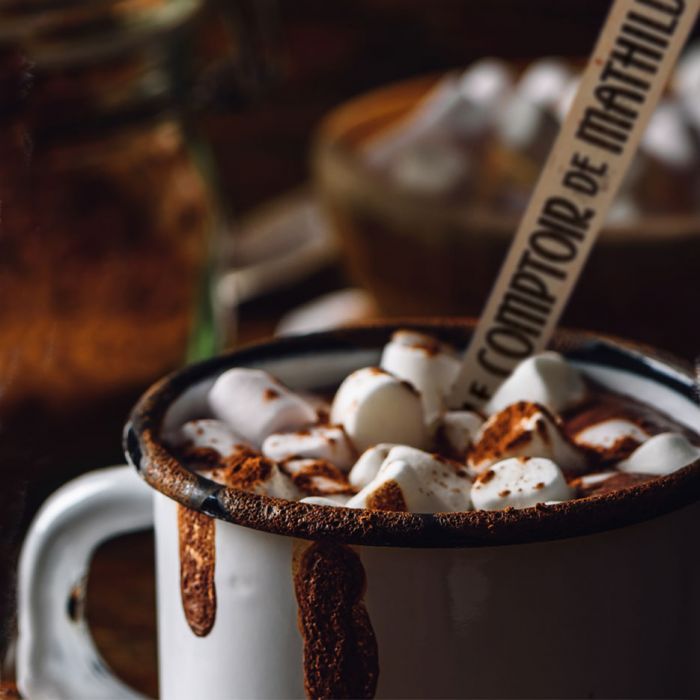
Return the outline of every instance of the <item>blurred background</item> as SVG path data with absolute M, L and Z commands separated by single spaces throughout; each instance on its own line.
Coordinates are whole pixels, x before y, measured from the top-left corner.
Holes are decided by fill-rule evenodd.
M 2 679 L 12 680 L 13 564 L 25 525 L 45 497 L 64 481 L 88 469 L 122 462 L 119 434 L 131 404 L 152 381 L 186 362 L 282 332 L 300 332 L 382 315 L 478 315 L 576 83 L 609 7 L 607 0 L 434 0 L 0 0 L 0 460 L 5 486 L 0 492 L 0 649 L 6 659 Z M 629 337 L 693 358 L 700 347 L 700 329 L 693 309 L 700 294 L 700 52 L 691 48 L 677 71 L 562 322 Z M 88 588 L 88 614 L 99 648 L 120 676 L 150 695 L 156 694 L 151 544 L 145 535 L 106 544 L 98 553 Z

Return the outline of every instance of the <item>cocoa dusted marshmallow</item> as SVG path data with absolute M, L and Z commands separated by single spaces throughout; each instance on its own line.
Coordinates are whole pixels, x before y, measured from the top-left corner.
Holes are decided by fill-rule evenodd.
M 201 472 L 204 476 L 218 483 L 229 487 L 243 490 L 256 494 L 291 500 L 297 500 L 302 494 L 289 477 L 283 473 L 276 463 L 252 451 L 248 451 L 233 455 L 224 461 L 223 465 L 213 469 Z
M 487 413 L 492 414 L 502 410 L 513 403 L 524 401 L 540 404 L 557 414 L 580 403 L 586 397 L 586 386 L 579 372 L 558 353 L 548 351 L 522 361 L 496 391 L 485 407 Z
M 508 507 L 518 508 L 527 508 L 539 503 L 564 501 L 569 499 L 573 493 L 568 485 L 560 468 L 551 460 L 543 458 L 534 457 L 530 458 L 510 458 L 495 464 L 477 478 L 471 489 L 471 498 L 475 508 L 481 510 L 501 510 Z
M 225 422 L 237 434 L 256 447 L 260 447 L 267 436 L 273 433 L 297 430 L 305 427 L 317 421 L 317 413 L 309 403 L 291 391 L 278 380 L 264 370 L 241 368 L 235 368 L 222 373 L 217 379 L 209 393 L 209 404 L 215 417 Z
M 426 422 L 432 423 L 443 409 L 446 396 L 460 369 L 460 361 L 454 349 L 432 337 L 415 331 L 399 330 L 394 333 L 390 342 L 384 347 L 380 363 L 381 368 L 410 383 L 419 391 L 422 399 Z
M 642 474 L 666 475 L 687 466 L 696 460 L 700 459 L 700 448 L 694 445 L 682 434 L 669 432 L 657 435 L 646 441 L 627 458 L 616 465 L 620 471 Z
M 464 460 L 469 449 L 472 445 L 484 422 L 483 418 L 473 411 L 449 411 L 441 416 L 437 425 L 437 432 L 438 440 L 443 443 L 450 456 L 456 459 Z
M 305 493 L 310 495 L 329 496 L 346 494 L 346 501 L 352 493 L 352 489 L 345 474 L 327 461 L 320 459 L 290 459 L 280 464 L 281 470 L 291 478 L 295 486 Z
M 349 470 L 355 460 L 355 452 L 342 427 L 330 425 L 321 425 L 290 433 L 278 433 L 268 436 L 263 443 L 262 450 L 264 455 L 279 462 L 294 457 L 326 460 L 339 469 L 345 471 Z
M 411 385 L 376 367 L 370 367 L 355 371 L 343 381 L 334 398 L 331 410 L 331 423 L 341 425 L 357 450 L 362 451 L 375 444 L 386 442 L 393 442 L 421 448 L 429 443 L 428 432 L 424 422 L 423 411 L 419 394 Z
M 251 447 L 247 443 L 234 433 L 228 425 L 216 419 L 197 419 L 186 422 L 180 429 L 177 439 L 178 445 L 184 445 L 196 449 L 213 449 L 222 456 L 226 456 L 242 448 Z
M 522 401 L 511 405 L 489 418 L 483 426 L 469 454 L 468 463 L 473 472 L 481 473 L 499 461 L 513 457 L 538 457 L 552 460 L 568 473 L 574 474 L 586 469 L 586 456 L 569 441 L 557 419 L 543 406 L 530 402 Z
M 651 436 L 634 422 L 623 418 L 610 418 L 587 426 L 572 436 L 574 443 L 597 453 L 602 460 L 609 461 L 617 461 L 627 456 Z
M 374 479 L 357 494 L 348 501 L 347 506 L 353 508 L 365 508 L 379 510 L 408 511 L 421 513 L 466 511 L 472 508 L 469 495 L 471 481 L 459 464 L 435 456 L 422 451 L 401 445 L 392 448 Z
M 360 490 L 375 478 L 382 464 L 395 444 L 391 443 L 381 443 L 365 450 L 350 471 L 348 476 L 351 486 L 356 489 Z

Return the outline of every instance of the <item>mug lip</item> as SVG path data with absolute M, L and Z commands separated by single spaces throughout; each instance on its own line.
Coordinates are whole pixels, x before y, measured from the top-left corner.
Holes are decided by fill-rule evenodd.
M 461 346 L 468 341 L 476 321 L 472 319 L 401 319 L 388 321 L 376 321 L 321 332 L 277 338 L 267 342 L 250 345 L 186 367 L 161 379 L 147 390 L 134 407 L 123 432 L 124 449 L 127 460 L 151 487 L 182 505 L 218 519 L 257 530 L 309 540 L 331 540 L 343 544 L 421 548 L 479 547 L 547 541 L 597 533 L 649 520 L 700 500 L 700 459 L 671 474 L 618 491 L 547 505 L 543 504 L 521 509 L 435 513 L 413 513 L 324 506 L 258 495 L 219 484 L 186 468 L 159 438 L 162 421 L 170 405 L 187 387 L 227 369 L 253 362 L 322 352 L 381 348 L 395 330 L 412 329 L 425 332 Z M 645 345 L 597 333 L 561 329 L 556 332 L 549 348 L 566 353 L 571 359 L 598 359 L 598 364 L 648 377 L 692 400 L 694 383 L 689 365 L 678 358 Z

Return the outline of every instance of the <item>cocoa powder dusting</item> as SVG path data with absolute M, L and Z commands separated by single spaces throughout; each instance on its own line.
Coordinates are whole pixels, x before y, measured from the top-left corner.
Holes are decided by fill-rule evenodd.
M 372 698 L 375 694 L 379 671 L 377 642 L 363 601 L 366 585 L 365 572 L 359 557 L 349 546 L 325 542 L 298 542 L 294 544 L 293 579 L 298 608 L 298 623 L 303 642 L 303 662 L 304 684 L 306 696 L 315 700 L 330 698 Z
M 495 471 L 492 469 L 488 469 L 476 478 L 476 482 L 485 484 L 492 480 L 495 475 Z
M 264 401 L 271 401 L 276 399 L 280 397 L 280 393 L 272 388 L 266 388 L 263 394 Z
M 214 577 L 215 571 L 215 520 L 208 516 L 178 504 L 178 520 L 181 596 L 185 616 L 190 627 L 194 634 L 200 637 L 206 636 L 211 630 L 215 622 L 217 602 Z
M 493 462 L 503 458 L 508 452 L 526 445 L 532 440 L 536 431 L 545 443 L 550 443 L 552 438 L 548 435 L 546 423 L 540 418 L 535 423 L 534 430 L 525 429 L 523 425 L 528 419 L 537 414 L 542 413 L 559 429 L 563 439 L 567 439 L 556 417 L 549 412 L 545 407 L 532 402 L 520 401 L 507 407 L 490 419 L 480 440 L 472 447 L 469 457 L 472 462 L 477 465 L 486 460 Z
M 407 512 L 408 508 L 401 489 L 398 483 L 393 480 L 388 480 L 367 497 L 366 508 L 373 510 L 394 511 Z
M 350 494 L 354 492 L 348 480 L 347 476 L 331 463 L 326 460 L 318 459 L 309 462 L 297 470 L 292 471 L 289 466 L 290 459 L 280 464 L 281 470 L 290 477 L 295 485 L 306 494 L 313 496 L 320 496 L 338 494 Z
M 274 466 L 272 461 L 249 449 L 228 456 L 222 459 L 218 468 L 212 470 L 211 476 L 213 480 L 230 487 L 245 490 L 251 490 L 267 480 Z
M 212 468 L 217 467 L 221 465 L 222 456 L 216 449 L 208 447 L 195 447 L 191 442 L 173 451 L 180 460 L 189 468 L 194 470 Z

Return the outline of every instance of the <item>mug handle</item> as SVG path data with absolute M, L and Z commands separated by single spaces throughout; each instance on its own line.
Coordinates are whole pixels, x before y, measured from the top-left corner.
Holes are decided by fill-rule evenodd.
M 20 556 L 18 580 L 18 609 L 17 684 L 22 695 L 33 700 L 101 700 L 144 699 L 142 695 L 131 689 L 113 675 L 95 647 L 83 613 L 83 603 L 90 560 L 97 546 L 104 541 L 115 536 L 149 528 L 153 523 L 152 491 L 130 466 L 118 466 L 94 471 L 79 477 L 59 488 L 43 505 L 29 529 Z

